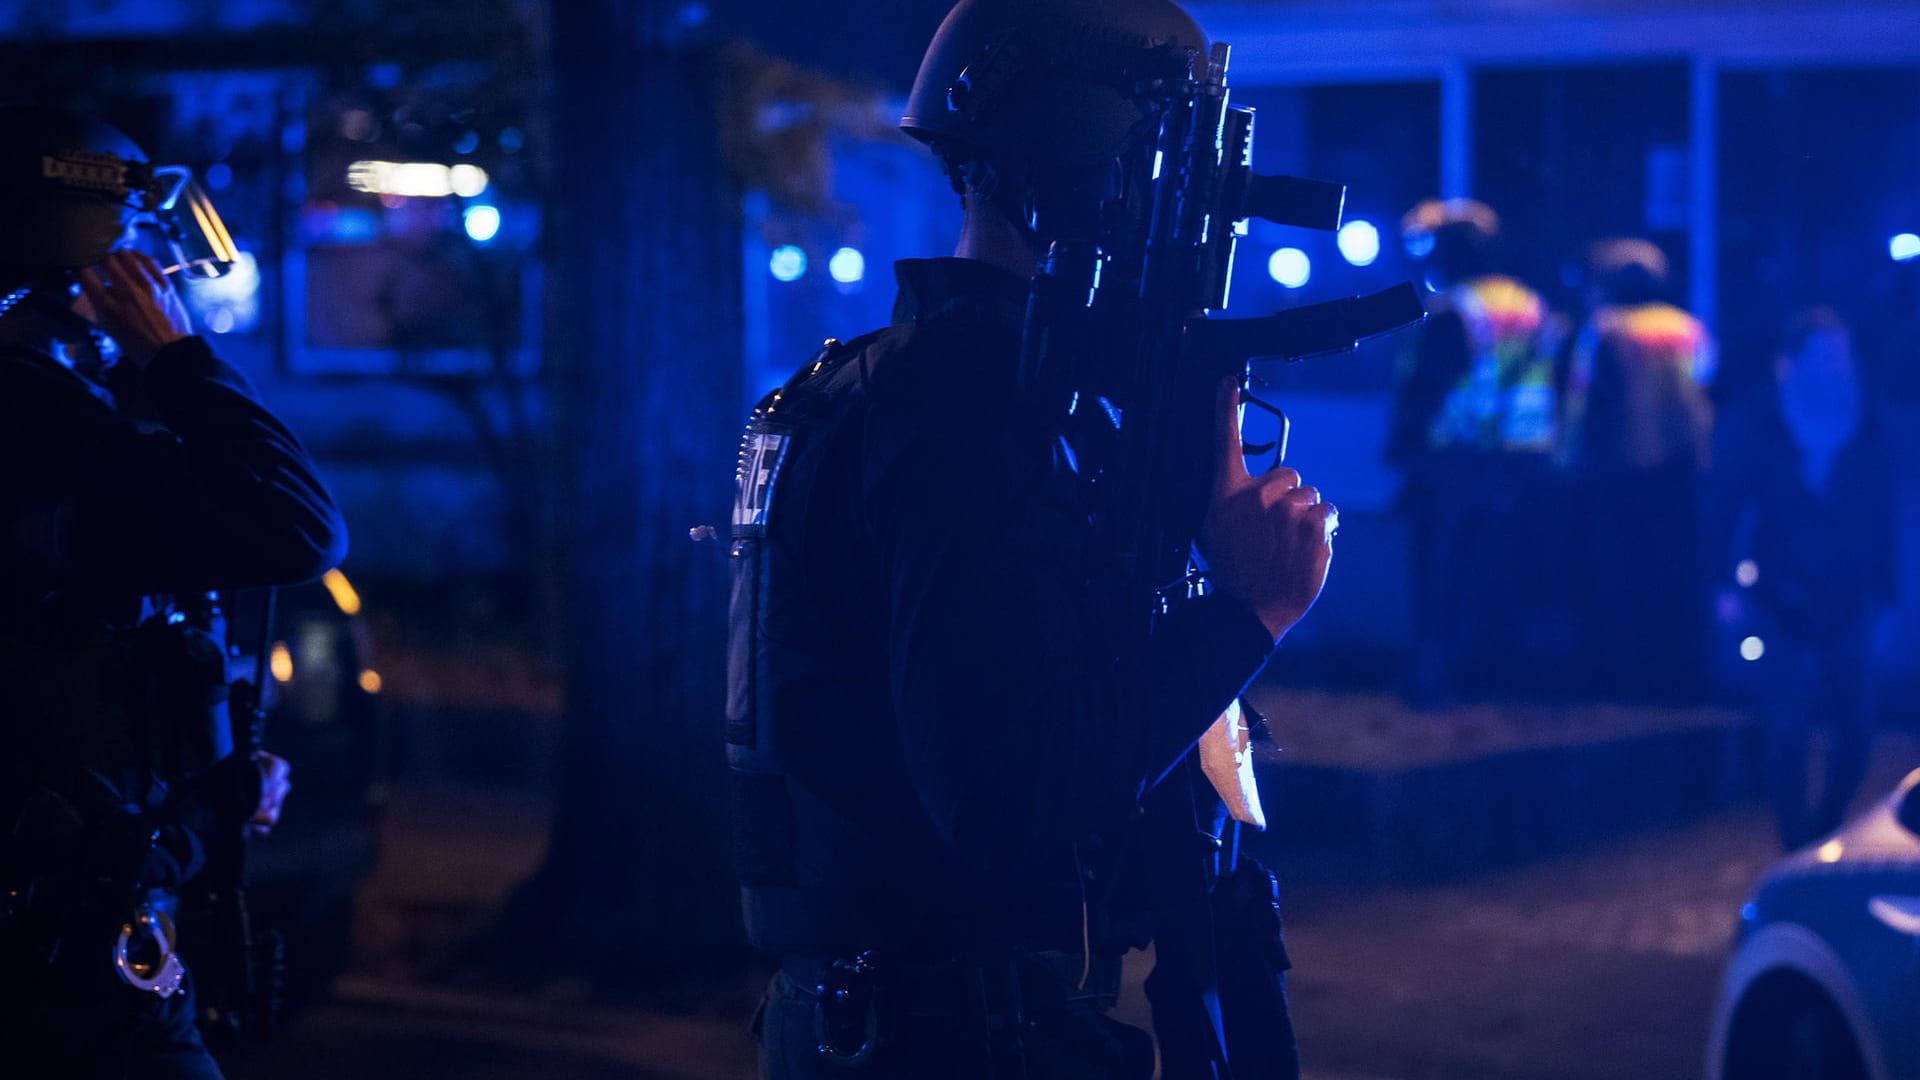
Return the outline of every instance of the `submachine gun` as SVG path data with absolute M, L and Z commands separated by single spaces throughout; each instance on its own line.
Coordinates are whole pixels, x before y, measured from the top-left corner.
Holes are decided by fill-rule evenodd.
M 215 814 L 204 829 L 207 865 L 194 881 L 187 923 L 194 932 L 190 944 L 198 985 L 199 1027 L 215 1051 L 229 1050 L 242 1036 L 259 1037 L 268 1033 L 281 1006 L 285 959 L 284 941 L 278 930 L 259 926 L 253 918 L 248 893 L 252 837 L 251 821 Z M 228 700 L 233 764 L 227 775 L 237 778 L 252 776 L 252 758 L 263 749 L 277 591 L 268 587 L 261 597 L 260 621 L 249 677 L 232 682 Z M 220 597 L 209 593 L 186 606 L 186 621 L 224 644 L 227 635 Z M 250 787 L 240 797 L 217 800 L 228 805 L 250 804 L 255 793 Z
M 1021 348 L 1021 389 L 1034 406 L 1072 430 L 1103 429 L 1109 450 L 1080 472 L 1090 480 L 1102 570 L 1098 595 L 1119 631 L 1116 654 L 1124 656 L 1151 635 L 1156 619 L 1208 587 L 1193 546 L 1211 489 L 1213 427 L 1219 383 L 1239 379 L 1243 402 L 1271 413 L 1280 425 L 1276 442 L 1242 451 L 1284 458 L 1287 422 L 1282 410 L 1248 393 L 1253 360 L 1291 361 L 1352 351 L 1360 341 L 1421 322 L 1426 314 L 1413 284 L 1242 320 L 1213 317 L 1227 306 L 1235 246 L 1253 216 L 1288 226 L 1335 232 L 1342 222 L 1344 185 L 1252 173 L 1253 110 L 1230 104 L 1226 82 L 1230 47 L 1216 43 L 1208 54 L 1171 47 L 1060 60 L 1063 65 L 1120 79 L 1157 130 L 1157 138 L 1138 137 L 1121 171 L 1123 194 L 1080 230 L 1048 231 L 1076 238 L 1053 243 L 1033 283 Z M 1212 835 L 1210 790 L 1191 753 L 1185 775 L 1169 775 L 1147 796 L 1146 834 L 1161 988 L 1154 1010 L 1167 1061 L 1212 1059 L 1221 1075 L 1283 1075 L 1292 1039 L 1275 1040 L 1271 1020 L 1285 1016 L 1279 974 L 1286 969 L 1273 878 L 1262 866 L 1237 854 L 1237 822 L 1217 850 L 1194 852 L 1195 829 Z M 956 97 L 973 88 L 963 74 Z
M 1284 457 L 1286 421 L 1282 410 L 1247 393 L 1252 360 L 1292 361 L 1352 351 L 1360 341 L 1419 323 L 1426 315 L 1415 286 L 1406 282 L 1374 294 L 1292 308 L 1260 318 L 1224 319 L 1211 316 L 1227 307 L 1235 249 L 1253 216 L 1286 226 L 1337 232 L 1344 212 L 1345 185 L 1251 172 L 1254 110 L 1229 104 L 1226 80 L 1230 46 L 1216 43 L 1209 54 L 1164 47 L 1124 66 L 1133 92 L 1159 119 L 1157 140 L 1141 140 L 1128 167 L 1127 211 L 1102 211 L 1103 226 L 1091 237 L 1052 243 L 1035 278 L 1023 338 L 1021 383 L 1044 407 L 1077 412 L 1101 386 L 1117 390 L 1119 450 L 1100 482 L 1112 496 L 1104 507 L 1103 542 L 1116 567 L 1124 620 L 1144 633 L 1179 591 L 1201 582 L 1193 567 L 1193 542 L 1209 491 L 1212 416 L 1217 384 L 1229 376 L 1241 380 L 1244 402 L 1272 413 L 1282 425 L 1278 444 L 1246 449 Z

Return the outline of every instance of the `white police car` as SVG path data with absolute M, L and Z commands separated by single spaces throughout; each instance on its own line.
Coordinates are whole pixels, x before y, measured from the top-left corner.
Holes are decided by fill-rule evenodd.
M 1739 942 L 1724 977 L 1709 1050 L 1707 1080 L 1909 1080 L 1920 1076 L 1920 770 L 1916 770 L 1873 810 L 1821 842 L 1784 858 L 1765 873 L 1743 907 Z

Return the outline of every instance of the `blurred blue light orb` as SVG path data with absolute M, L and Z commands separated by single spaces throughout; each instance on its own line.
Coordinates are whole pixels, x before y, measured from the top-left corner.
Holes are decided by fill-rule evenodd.
M 1290 247 L 1280 249 L 1274 252 L 1268 263 L 1269 274 L 1276 282 L 1290 289 L 1296 289 L 1305 285 L 1311 277 L 1311 262 L 1305 251 Z
M 478 148 L 480 141 L 479 132 L 470 130 L 460 135 L 453 143 L 453 148 L 457 154 L 466 155 L 474 153 Z
M 829 261 L 829 272 L 834 281 L 843 284 L 855 284 L 864 279 L 866 269 L 864 256 L 858 249 L 851 247 L 842 247 L 835 252 Z
M 1409 234 L 1405 239 L 1404 244 L 1408 256 L 1416 261 L 1425 259 L 1431 255 L 1435 248 L 1436 244 L 1435 238 L 1431 232 L 1420 231 Z
M 805 274 L 807 267 L 807 259 L 805 254 L 799 247 L 792 245 L 784 245 L 773 250 L 769 260 L 769 270 L 776 279 L 783 282 L 795 281 Z
M 224 162 L 217 162 L 207 168 L 204 177 L 206 186 L 209 190 L 216 191 L 224 190 L 231 184 L 233 176 L 231 167 Z
M 1378 259 L 1381 249 L 1380 237 L 1377 227 L 1364 220 L 1356 220 L 1343 225 L 1337 234 L 1337 243 L 1342 256 L 1352 265 L 1359 267 L 1370 266 Z
M 497 207 L 487 204 L 475 204 L 464 210 L 463 221 L 466 232 L 472 240 L 478 243 L 485 243 L 496 237 L 501 225 L 501 214 Z
M 1913 233 L 1903 233 L 1892 238 L 1889 246 L 1891 258 L 1897 262 L 1905 262 L 1920 258 L 1920 236 Z

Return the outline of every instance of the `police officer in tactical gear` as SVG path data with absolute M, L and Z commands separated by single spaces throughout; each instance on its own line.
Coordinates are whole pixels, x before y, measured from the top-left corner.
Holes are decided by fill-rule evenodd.
M 1074 471 L 1097 447 L 1099 424 L 1072 429 L 1018 393 L 1023 318 L 1037 262 L 1060 230 L 1078 228 L 1114 191 L 1117 159 L 1142 130 L 1143 108 L 1089 69 L 1156 48 L 1205 49 L 1203 31 L 1169 0 L 963 0 L 947 18 L 927 55 L 902 124 L 944 162 L 966 211 L 956 257 L 902 261 L 893 325 L 823 351 L 759 404 L 743 441 L 735 512 L 728 719 L 737 863 L 750 938 L 785 957 L 755 1024 L 770 1077 L 1151 1077 L 1155 1054 L 1148 1034 L 1111 1019 L 1124 952 L 1158 939 L 1163 970 L 1174 942 L 1209 933 L 1148 899 L 1163 884 L 1148 867 L 1198 868 L 1222 815 L 1204 814 L 1175 830 L 1181 857 L 1146 862 L 1134 831 L 1150 791 L 1189 782 L 1186 758 L 1317 597 L 1328 569 L 1335 512 L 1289 468 L 1250 477 L 1239 444 L 1238 390 L 1223 383 L 1198 451 L 1214 464 L 1200 543 L 1216 588 L 1159 620 L 1144 650 L 1123 660 L 1111 649 L 1110 614 L 1088 585 L 1096 571 L 1087 490 Z M 1157 971 L 1148 984 L 1166 1077 L 1291 1075 L 1298 1071 L 1284 1007 L 1241 1024 L 1243 1037 L 1270 1047 L 1229 1067 L 1218 1030 L 1232 1007 L 1206 979 Z M 1272 924 L 1272 986 L 1286 964 Z
M 268 754 L 235 753 L 227 713 L 226 653 L 212 589 L 293 583 L 317 576 L 342 559 L 347 537 L 337 508 L 294 435 L 256 400 L 248 380 L 196 336 L 161 264 L 128 247 L 136 233 L 155 235 L 184 273 L 213 273 L 232 258 L 231 241 L 184 169 L 157 168 L 119 131 L 58 109 L 0 108 L 0 451 L 12 463 L 3 480 L 0 579 L 0 981 L 8 1001 L 0 1016 L 0 1071 L 13 1078 L 218 1078 L 195 1027 L 194 977 L 176 950 L 175 911 L 181 888 L 202 869 L 213 831 L 271 826 L 287 790 L 287 765 Z

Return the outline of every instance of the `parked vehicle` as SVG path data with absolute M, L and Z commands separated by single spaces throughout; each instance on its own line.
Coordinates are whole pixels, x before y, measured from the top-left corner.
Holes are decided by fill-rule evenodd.
M 1765 873 L 1743 907 L 1740 941 L 1724 977 L 1709 1051 L 1708 1080 L 1909 1080 L 1920 1075 L 1920 770 L 1914 771 L 1874 809 L 1831 836 L 1778 862 Z

